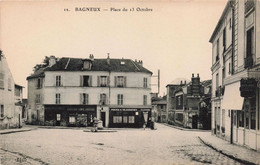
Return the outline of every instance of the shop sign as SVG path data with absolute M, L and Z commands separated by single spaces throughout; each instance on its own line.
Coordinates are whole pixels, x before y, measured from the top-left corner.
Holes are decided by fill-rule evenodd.
M 256 80 L 252 78 L 248 78 L 250 79 L 241 79 L 240 84 L 240 93 L 241 97 L 251 97 L 255 96 L 256 92 Z
M 141 109 L 141 111 L 150 111 L 150 109 Z
M 131 109 L 117 108 L 111 108 L 111 111 L 137 111 L 137 109 Z

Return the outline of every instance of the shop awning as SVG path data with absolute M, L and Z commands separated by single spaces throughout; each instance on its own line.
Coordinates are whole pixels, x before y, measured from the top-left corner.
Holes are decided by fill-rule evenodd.
M 240 96 L 240 81 L 226 86 L 225 85 L 225 90 L 222 103 L 222 109 L 229 110 L 242 110 L 243 102 L 244 102 L 244 98 Z

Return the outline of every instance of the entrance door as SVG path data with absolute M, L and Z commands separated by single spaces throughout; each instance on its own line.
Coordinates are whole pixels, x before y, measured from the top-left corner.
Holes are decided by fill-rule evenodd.
M 103 127 L 105 127 L 106 119 L 106 114 L 105 116 L 106 112 L 101 112 L 101 119 L 103 122 Z

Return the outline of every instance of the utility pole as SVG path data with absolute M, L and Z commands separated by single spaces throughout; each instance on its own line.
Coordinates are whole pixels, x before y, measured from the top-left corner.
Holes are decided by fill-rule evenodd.
M 151 84 L 151 86 L 155 86 L 156 85 L 158 89 L 158 95 L 159 97 L 160 89 L 160 71 L 158 68 L 158 74 L 151 77 L 157 77 L 157 83 L 155 84 Z

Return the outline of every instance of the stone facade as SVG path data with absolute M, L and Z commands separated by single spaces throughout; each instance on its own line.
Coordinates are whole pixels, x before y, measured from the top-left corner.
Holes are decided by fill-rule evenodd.
M 87 126 L 92 124 L 94 117 L 103 121 L 104 127 L 130 127 L 141 126 L 143 123 L 143 116 L 144 112 L 148 112 L 149 119 L 151 115 L 151 91 L 150 82 L 152 73 L 144 68 L 141 63 L 130 60 L 118 59 L 94 59 L 91 55 L 89 59 L 82 59 L 62 58 L 54 64 L 28 77 L 28 104 L 31 123 L 42 124 L 49 123 L 52 118 L 51 124 L 58 125 L 72 125 L 76 122 L 79 114 L 86 118 Z M 57 123 L 57 118 L 62 121 Z
M 210 39 L 212 46 L 212 100 L 212 133 L 217 136 L 233 143 L 244 145 L 256 150 L 260 150 L 259 115 L 259 85 L 260 71 L 260 48 L 259 44 L 260 32 L 260 2 L 256 0 L 229 0 L 215 29 Z

